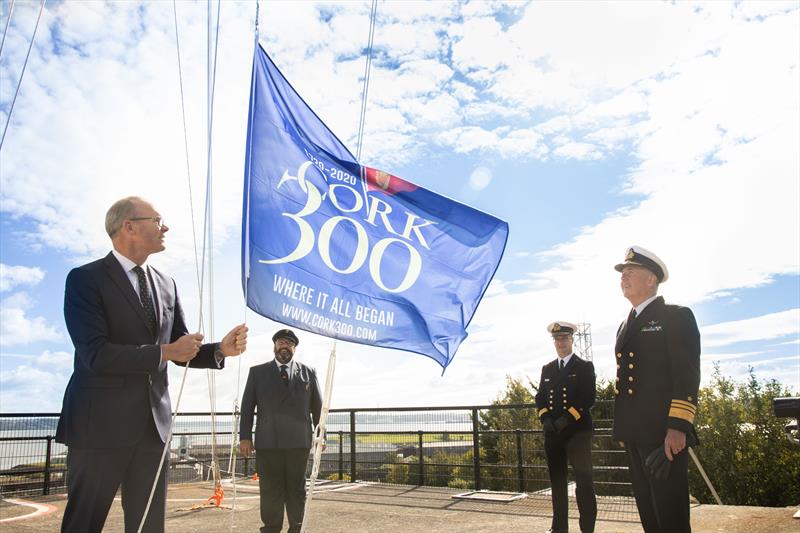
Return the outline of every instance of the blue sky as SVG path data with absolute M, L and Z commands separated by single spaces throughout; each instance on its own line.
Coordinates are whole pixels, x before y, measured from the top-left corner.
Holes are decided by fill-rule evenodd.
M 693 307 L 703 336 L 703 377 L 706 383 L 716 362 L 725 375 L 744 380 L 751 366 L 760 379 L 774 378 L 800 391 L 800 9 L 797 2 L 620 3 L 582 2 L 379 2 L 362 161 L 507 220 L 511 229 L 506 255 L 453 363 L 442 377 L 436 364 L 421 356 L 340 342 L 333 406 L 487 404 L 503 389 L 505 376 L 538 378 L 541 366 L 555 356 L 545 326 L 554 320 L 591 322 L 598 376 L 614 379 L 613 334 L 627 310 L 613 267 L 632 243 L 658 252 L 671 271 L 660 291 L 668 301 Z M 72 364 L 71 345 L 62 320 L 63 284 L 68 269 L 108 253 L 110 244 L 103 230 L 104 211 L 118 198 L 136 193 L 151 200 L 170 225 L 166 251 L 150 259 L 177 279 L 190 324 L 200 327 L 172 3 L 68 3 L 47 5 L 0 158 L 0 411 L 57 411 Z M 271 359 L 271 335 L 278 325 L 244 309 L 239 280 L 239 245 L 244 146 L 255 5 L 228 1 L 222 4 L 213 137 L 215 338 L 246 318 L 251 329 L 250 348 L 240 362 L 217 374 L 217 408 L 229 410 L 249 366 Z M 354 152 L 370 12 L 368 2 L 336 4 L 261 2 L 260 42 L 307 102 Z M 206 5 L 182 1 L 177 7 L 195 217 L 199 228 L 205 181 Z M 17 1 L 0 61 L 0 116 L 5 122 L 39 4 Z M 324 372 L 331 340 L 305 333 L 297 357 Z M 208 409 L 207 377 L 192 371 L 180 406 L 185 409 Z M 1 2 L 0 19 L 5 24 L 10 2 Z M 172 369 L 172 387 L 180 382 L 180 371 Z

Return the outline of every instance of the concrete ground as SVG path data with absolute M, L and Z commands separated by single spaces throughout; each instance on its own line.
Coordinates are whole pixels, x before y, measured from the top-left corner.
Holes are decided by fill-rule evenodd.
M 438 531 L 445 532 L 545 532 L 550 526 L 550 505 L 548 496 L 536 495 L 510 502 L 463 501 L 451 497 L 461 491 L 445 488 L 415 487 L 362 483 L 350 484 L 329 483 L 316 488 L 310 515 L 309 532 L 350 533 L 354 532 L 409 533 Z M 167 533 L 223 532 L 230 531 L 233 517 L 233 531 L 257 532 L 260 525 L 257 486 L 246 482 L 237 484 L 237 496 L 233 516 L 230 509 L 214 508 L 190 509 L 194 505 L 203 501 L 213 492 L 211 486 L 204 483 L 178 484 L 169 486 L 166 528 Z M 697 505 L 692 508 L 692 527 L 694 533 L 779 533 L 800 531 L 800 519 L 791 518 L 796 509 L 705 505 Z M 5 498 L 0 501 L 0 530 L 5 533 L 58 531 L 66 499 L 64 495 L 23 499 Z M 641 533 L 633 501 L 625 498 L 601 499 L 595 532 L 600 533 Z M 122 532 L 122 509 L 118 499 L 112 507 L 104 532 Z M 578 531 L 577 512 L 572 502 L 570 531 Z M 227 485 L 223 505 L 231 505 L 233 501 L 233 488 Z

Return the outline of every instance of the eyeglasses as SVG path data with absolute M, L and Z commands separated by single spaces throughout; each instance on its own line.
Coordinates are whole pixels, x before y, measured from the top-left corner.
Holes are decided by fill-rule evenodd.
M 134 221 L 149 220 L 153 221 L 156 225 L 159 230 L 166 226 L 164 220 L 159 215 L 154 217 L 133 217 L 128 220 Z

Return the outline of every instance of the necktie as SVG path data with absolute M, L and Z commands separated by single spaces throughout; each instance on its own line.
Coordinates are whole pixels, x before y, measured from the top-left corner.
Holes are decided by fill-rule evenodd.
M 287 367 L 287 365 L 281 365 L 280 368 L 280 375 L 284 385 L 288 385 L 289 379 Z
M 564 360 L 562 359 L 561 358 L 559 362 L 560 370 L 563 370 L 565 366 Z
M 627 319 L 620 330 L 617 338 L 620 339 L 624 338 L 633 321 L 635 320 L 637 314 L 635 308 L 632 308 L 628 315 Z
M 142 306 L 148 321 L 151 331 L 155 332 L 157 323 L 155 311 L 153 302 L 148 281 L 144 271 L 141 267 L 137 265 L 133 269 L 134 273 L 137 275 L 139 288 L 139 295 Z

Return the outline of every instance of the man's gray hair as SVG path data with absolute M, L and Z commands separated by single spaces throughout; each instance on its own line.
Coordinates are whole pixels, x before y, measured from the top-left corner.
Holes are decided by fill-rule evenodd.
M 141 198 L 135 196 L 131 196 L 116 201 L 109 209 L 106 214 L 105 223 L 105 229 L 109 236 L 113 239 L 115 235 L 121 228 L 124 220 L 132 217 L 136 208 L 135 201 L 142 202 Z

